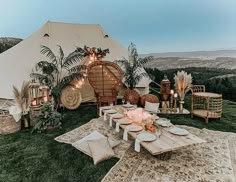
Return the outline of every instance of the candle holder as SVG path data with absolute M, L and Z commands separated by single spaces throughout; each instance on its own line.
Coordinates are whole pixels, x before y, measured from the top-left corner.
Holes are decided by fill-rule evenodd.
M 177 110 L 177 93 L 175 93 L 174 96 L 174 104 L 173 109 L 176 114 Z
M 173 102 L 174 90 L 170 90 L 170 112 L 174 111 L 173 110 Z

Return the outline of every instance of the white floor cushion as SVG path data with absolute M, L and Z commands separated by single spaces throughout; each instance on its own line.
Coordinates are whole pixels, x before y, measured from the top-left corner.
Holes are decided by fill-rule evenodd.
M 148 111 L 157 113 L 158 112 L 160 103 L 151 103 L 147 101 L 145 101 L 145 110 Z
M 107 138 L 99 138 L 101 139 L 92 140 L 88 140 L 87 142 L 91 153 L 93 158 L 94 164 L 94 165 L 98 164 L 98 163 L 103 161 L 109 159 L 114 156 L 114 153 L 111 146 L 110 145 Z
M 90 140 L 96 140 L 102 138 L 106 138 L 105 136 L 97 131 L 93 131 L 93 132 L 80 140 L 76 141 L 77 142 L 72 143 L 72 146 L 76 147 L 75 148 L 88 155 L 91 157 L 92 157 L 92 155 L 89 148 L 87 141 Z M 116 146 L 121 142 L 119 141 L 114 141 L 110 139 L 108 139 L 108 141 L 110 145 L 112 148 Z

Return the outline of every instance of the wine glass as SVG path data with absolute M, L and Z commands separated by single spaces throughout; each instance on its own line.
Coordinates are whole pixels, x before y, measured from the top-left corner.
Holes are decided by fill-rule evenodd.
M 113 107 L 113 102 L 112 103 L 111 101 L 110 106 Z
M 125 101 L 124 97 L 122 100 L 122 104 L 124 105 Z

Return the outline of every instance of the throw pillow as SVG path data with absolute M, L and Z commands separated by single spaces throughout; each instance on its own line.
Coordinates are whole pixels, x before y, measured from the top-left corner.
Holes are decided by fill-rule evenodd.
M 156 113 L 158 112 L 160 103 L 151 103 L 147 101 L 145 101 L 145 110 L 148 111 Z
M 88 140 L 87 142 L 93 158 L 94 164 L 95 165 L 102 161 L 109 159 L 114 156 L 114 153 L 109 143 L 107 138 L 99 138 L 101 139 L 93 140 Z
M 97 131 L 93 131 L 92 133 L 81 139 L 73 143 L 72 142 L 72 146 L 73 146 L 80 151 L 91 157 L 92 157 L 92 155 L 89 148 L 87 141 L 89 140 L 93 140 L 102 138 L 106 138 L 106 137 Z M 121 142 L 119 141 L 114 141 L 110 139 L 108 139 L 109 143 L 112 148 L 116 146 Z

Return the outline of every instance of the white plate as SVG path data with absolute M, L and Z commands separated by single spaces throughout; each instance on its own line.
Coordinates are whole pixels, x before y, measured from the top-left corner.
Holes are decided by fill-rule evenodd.
M 171 121 L 169 119 L 165 118 L 159 118 L 158 121 Z
M 134 106 L 135 105 L 128 104 L 124 104 L 123 107 L 129 108 Z
M 112 108 L 112 106 L 105 106 L 100 108 L 103 110 L 113 109 Z
M 172 124 L 169 119 L 169 121 L 165 121 L 161 120 L 156 122 L 158 123 L 157 124 L 161 126 L 166 127 L 172 126 Z
M 124 119 L 120 119 L 118 120 L 119 124 L 125 124 L 123 125 L 127 124 L 131 124 L 132 122 L 132 121 L 126 118 L 122 118 Z
M 160 113 L 160 110 L 154 111 L 148 110 L 144 108 L 144 110 L 150 113 L 155 113 L 153 114 Z
M 112 114 L 117 113 L 117 111 L 113 109 L 105 111 L 107 114 Z
M 115 119 L 120 118 L 121 118 L 125 115 L 118 113 L 117 114 L 113 114 L 111 117 Z
M 133 125 L 128 125 L 125 129 L 132 132 L 135 132 L 143 130 L 143 127 L 138 125 L 135 125 L 131 124 Z
M 153 116 L 152 114 L 153 119 L 157 120 L 158 119 L 160 118 L 158 116 L 154 114 Z
M 154 134 L 148 132 L 145 132 L 138 134 L 137 137 L 140 141 L 147 141 L 148 142 L 156 140 L 157 136 Z
M 175 127 L 173 128 L 172 128 L 168 131 L 171 132 L 172 134 L 179 135 L 188 135 L 189 133 L 187 130 Z

